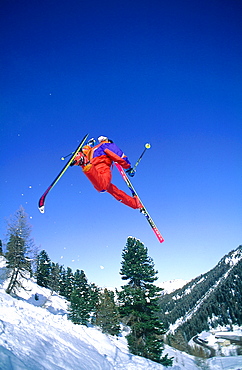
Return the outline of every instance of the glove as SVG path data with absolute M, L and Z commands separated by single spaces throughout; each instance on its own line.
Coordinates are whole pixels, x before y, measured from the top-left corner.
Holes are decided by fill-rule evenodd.
M 70 164 L 71 167 L 75 165 L 77 161 L 75 160 L 73 160 Z
M 93 138 L 91 139 L 87 142 L 87 145 L 91 146 L 92 148 L 95 144 L 95 139 Z
M 128 174 L 130 177 L 134 177 L 135 173 L 135 169 L 134 171 L 133 168 L 130 168 L 125 171 L 127 175 Z

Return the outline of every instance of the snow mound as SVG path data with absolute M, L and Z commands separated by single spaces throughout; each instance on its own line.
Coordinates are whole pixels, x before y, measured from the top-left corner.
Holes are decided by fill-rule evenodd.
M 71 321 L 67 320 L 67 315 L 53 314 L 48 309 L 31 305 L 27 301 L 15 299 L 8 295 L 1 288 L 0 293 L 0 303 L 1 307 L 0 316 L 0 356 L 1 370 L 17 369 L 40 370 L 81 369 L 98 369 L 102 370 L 111 369 L 141 369 L 153 366 L 152 369 L 161 369 L 160 365 L 153 364 L 152 362 L 139 357 L 133 356 L 128 353 L 126 344 L 121 337 L 120 339 L 105 335 L 95 328 L 78 325 L 74 325 Z M 51 301 L 55 300 L 54 296 Z

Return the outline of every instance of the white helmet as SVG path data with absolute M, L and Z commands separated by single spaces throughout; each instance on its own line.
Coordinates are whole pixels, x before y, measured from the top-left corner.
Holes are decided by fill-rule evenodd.
M 103 141 L 105 141 L 109 139 L 105 136 L 101 136 L 99 137 L 98 138 L 98 142 L 101 143 Z

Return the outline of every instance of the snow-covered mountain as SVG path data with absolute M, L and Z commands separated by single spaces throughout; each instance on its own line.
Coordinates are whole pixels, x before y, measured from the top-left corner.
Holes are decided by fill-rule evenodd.
M 97 370 L 115 369 L 128 370 L 165 370 L 164 366 L 138 356 L 134 356 L 128 352 L 127 344 L 124 336 L 114 337 L 103 334 L 98 328 L 75 325 L 67 319 L 67 301 L 49 290 L 38 286 L 33 279 L 28 279 L 25 286 L 26 290 L 21 290 L 16 298 L 5 293 L 6 283 L 6 271 L 4 258 L 0 256 L 0 370 Z M 164 354 L 167 353 L 174 358 L 171 370 L 192 370 L 201 369 L 201 361 L 194 357 L 173 349 L 169 346 L 165 346 Z M 236 370 L 242 367 L 242 357 L 236 357 L 227 358 L 215 358 L 207 360 L 211 370 L 220 369 L 221 364 L 223 369 Z
M 200 332 L 221 326 L 242 326 L 242 315 L 241 311 L 242 303 L 242 298 L 241 294 L 242 288 L 242 245 L 235 249 L 221 259 L 217 265 L 210 271 L 192 280 L 181 288 L 169 294 L 164 295 L 161 299 L 161 319 L 171 334 L 175 335 L 179 332 L 185 333 L 185 337 L 189 340 Z
M 162 291 L 163 294 L 169 294 L 176 290 L 181 288 L 189 282 L 189 280 L 178 279 L 175 279 L 171 280 L 156 284 L 161 288 L 165 290 Z

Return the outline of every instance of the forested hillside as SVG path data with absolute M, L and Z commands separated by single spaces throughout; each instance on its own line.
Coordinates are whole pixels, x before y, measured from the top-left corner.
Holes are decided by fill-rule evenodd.
M 169 334 L 176 336 L 182 334 L 184 340 L 188 341 L 196 334 L 209 329 L 217 327 L 219 325 L 225 326 L 242 325 L 242 247 L 241 245 L 235 250 L 231 251 L 228 255 L 224 256 L 214 268 L 208 272 L 199 276 L 191 281 L 183 287 L 170 294 L 164 295 L 160 300 L 160 317 L 165 326 Z

